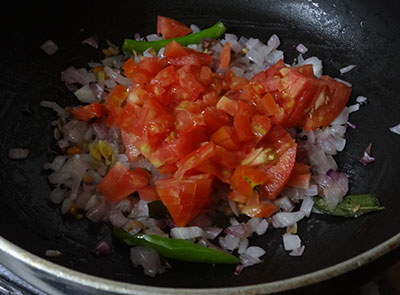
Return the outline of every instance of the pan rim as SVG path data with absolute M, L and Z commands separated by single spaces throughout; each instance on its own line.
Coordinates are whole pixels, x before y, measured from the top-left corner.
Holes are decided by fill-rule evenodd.
M 82 287 L 90 288 L 99 291 L 110 292 L 114 294 L 128 294 L 151 295 L 161 294 L 166 295 L 181 295 L 194 293 L 197 294 L 213 294 L 217 295 L 238 294 L 269 294 L 282 291 L 286 291 L 306 286 L 333 278 L 367 264 L 400 246 L 400 231 L 399 233 L 371 249 L 349 259 L 326 268 L 298 276 L 272 282 L 246 286 L 242 286 L 198 289 L 190 288 L 155 287 L 115 281 L 79 272 L 57 264 L 35 255 L 23 249 L 0 236 L 0 250 L 37 270 L 44 272 L 51 276 L 55 276 L 76 284 Z

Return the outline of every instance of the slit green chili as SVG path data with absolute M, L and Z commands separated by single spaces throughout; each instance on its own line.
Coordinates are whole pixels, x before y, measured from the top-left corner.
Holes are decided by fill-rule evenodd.
M 184 261 L 191 262 L 215 264 L 236 264 L 240 263 L 240 259 L 230 254 L 214 249 L 201 246 L 182 239 L 176 239 L 166 238 L 161 236 L 148 234 L 139 234 L 133 235 L 123 230 L 114 227 L 113 232 L 114 237 L 130 246 L 143 246 L 151 248 L 158 252 L 162 256 L 168 258 Z
M 199 32 L 180 37 L 174 38 L 155 41 L 140 41 L 129 39 L 125 39 L 123 45 L 123 50 L 127 55 L 132 55 L 134 51 L 141 53 L 150 48 L 152 48 L 158 52 L 162 48 L 164 47 L 173 40 L 184 46 L 192 44 L 200 44 L 201 40 L 210 38 L 214 39 L 218 39 L 226 30 L 225 25 L 220 21 L 213 26 L 209 28 L 203 30 Z

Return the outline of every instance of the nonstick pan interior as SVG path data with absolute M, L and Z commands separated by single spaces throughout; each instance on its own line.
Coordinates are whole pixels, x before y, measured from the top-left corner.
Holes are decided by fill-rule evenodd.
M 399 152 L 400 136 L 390 132 L 388 128 L 400 123 L 400 61 L 399 20 L 395 14 L 399 9 L 396 1 L 265 1 L 127 1 L 109 2 L 89 1 L 84 3 L 71 1 L 67 2 L 26 3 L 22 6 L 11 4 L 4 33 L 5 45 L 1 46 L 0 95 L 0 139 L 1 144 L 0 169 L 0 236 L 43 258 L 46 249 L 58 249 L 64 254 L 56 258 L 46 258 L 56 263 L 88 274 L 119 281 L 151 286 L 201 288 L 242 286 L 272 282 L 320 270 L 351 258 L 380 244 L 398 233 L 400 228 L 400 156 Z M 109 224 L 94 224 L 85 219 L 77 220 L 69 216 L 60 216 L 60 209 L 48 200 L 51 189 L 41 165 L 51 160 L 58 153 L 49 123 L 57 117 L 50 111 L 39 107 L 39 100 L 54 100 L 63 106 L 76 105 L 77 101 L 60 80 L 60 73 L 69 66 L 83 67 L 88 61 L 103 58 L 100 51 L 80 43 L 94 33 L 98 34 L 104 47 L 106 39 L 121 45 L 124 37 L 132 37 L 136 31 L 144 35 L 155 32 L 156 16 L 160 14 L 173 17 L 187 24 L 195 23 L 203 29 L 222 19 L 231 33 L 267 40 L 274 32 L 280 37 L 287 64 L 297 56 L 295 46 L 301 42 L 310 49 L 306 56 L 316 55 L 324 61 L 324 73 L 347 80 L 354 85 L 350 105 L 358 95 L 368 96 L 368 104 L 350 117 L 357 128 L 348 130 L 346 148 L 337 158 L 340 168 L 349 175 L 351 193 L 371 192 L 377 195 L 386 209 L 357 219 L 348 219 L 314 215 L 299 223 L 299 234 L 306 247 L 303 257 L 290 257 L 282 246 L 282 230 L 275 230 L 262 237 L 254 237 L 253 243 L 267 250 L 263 263 L 247 269 L 239 276 L 234 276 L 234 266 L 197 265 L 170 261 L 173 269 L 154 279 L 143 275 L 142 270 L 131 266 L 128 248 L 111 240 Z M 113 243 L 113 255 L 99 258 L 90 253 L 100 239 L 106 239 Z M 30 154 L 27 160 L 14 161 L 7 158 L 8 149 L 15 147 L 30 148 Z M 365 168 L 358 161 L 369 142 L 373 144 L 372 151 L 376 161 Z M 50 38 L 61 48 L 54 56 L 48 56 L 39 47 Z M 340 77 L 339 68 L 355 63 L 358 68 Z

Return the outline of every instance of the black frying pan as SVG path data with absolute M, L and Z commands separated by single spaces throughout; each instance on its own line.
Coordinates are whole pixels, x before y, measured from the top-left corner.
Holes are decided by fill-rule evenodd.
M 354 268 L 378 257 L 400 244 L 400 136 L 389 132 L 389 128 L 400 123 L 400 31 L 399 6 L 397 0 L 317 1 L 297 0 L 281 1 L 244 0 L 226 1 L 132 1 L 90 1 L 84 2 L 14 3 L 4 12 L 3 41 L 0 47 L 0 148 L 0 234 L 3 238 L 36 255 L 73 270 L 107 279 L 145 286 L 189 288 L 219 288 L 238 287 L 231 292 L 259 293 L 294 288 L 326 279 Z M 358 127 L 348 131 L 348 141 L 345 150 L 337 156 L 338 166 L 348 174 L 350 182 L 350 193 L 372 192 L 378 196 L 386 210 L 355 219 L 348 219 L 314 215 L 300 222 L 299 233 L 306 247 L 303 257 L 290 257 L 282 247 L 282 230 L 276 230 L 263 237 L 254 238 L 253 243 L 267 249 L 263 263 L 247 269 L 239 276 L 233 276 L 234 266 L 196 265 L 171 261 L 173 269 L 153 279 L 143 275 L 141 270 L 131 266 L 128 247 L 113 241 L 113 255 L 101 258 L 94 257 L 91 252 L 97 241 L 104 238 L 111 241 L 110 226 L 106 224 L 94 224 L 85 219 L 80 220 L 60 215 L 59 208 L 51 203 L 48 198 L 51 188 L 42 169 L 43 163 L 50 161 L 57 153 L 50 123 L 56 117 L 52 112 L 39 107 L 40 99 L 53 100 L 64 106 L 76 104 L 76 100 L 60 81 L 60 72 L 70 66 L 85 66 L 87 61 L 102 59 L 101 51 L 82 45 L 81 41 L 97 32 L 104 44 L 107 39 L 116 44 L 122 44 L 123 37 L 132 37 L 135 31 L 145 35 L 155 31 L 156 18 L 158 14 L 174 17 L 187 24 L 195 23 L 204 29 L 222 19 L 231 33 L 267 40 L 272 33 L 276 33 L 281 39 L 286 61 L 290 63 L 297 54 L 294 47 L 302 41 L 310 50 L 307 56 L 316 55 L 324 61 L 324 73 L 350 81 L 354 85 L 350 105 L 358 95 L 368 96 L 368 104 L 350 118 Z M 56 282 L 48 272 L 58 271 L 65 280 L 56 279 L 61 283 L 75 289 L 77 284 L 106 289 L 107 284 L 115 293 L 144 292 L 157 293 L 155 289 L 98 280 L 69 271 L 27 254 L 4 240 L 0 240 L 0 262 L 32 282 L 31 272 L 40 269 L 40 281 Z M 8 149 L 14 147 L 27 147 L 31 152 L 28 159 L 16 161 L 7 158 Z M 358 161 L 370 141 L 376 162 L 364 168 Z M 55 41 L 61 49 L 53 56 L 47 55 L 38 47 L 49 38 Z M 44 258 L 46 249 L 58 249 L 64 254 L 57 258 Z M 340 67 L 356 63 L 357 68 L 341 77 L 339 73 Z M 165 288 L 160 293 L 173 292 Z

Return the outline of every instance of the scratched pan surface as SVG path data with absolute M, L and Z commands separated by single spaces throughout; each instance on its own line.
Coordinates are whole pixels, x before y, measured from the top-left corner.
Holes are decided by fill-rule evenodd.
M 309 1 L 305 0 L 273 1 L 210 1 L 182 1 L 120 1 L 116 3 L 93 1 L 82 2 L 14 3 L 4 12 L 0 69 L 0 236 L 36 256 L 31 256 L 5 242 L 0 250 L 0 262 L 17 271 L 12 265 L 27 265 L 31 271 L 36 268 L 56 270 L 73 286 L 82 277 L 90 287 L 93 282 L 101 283 L 98 288 L 108 285 L 117 293 L 160 290 L 141 286 L 188 288 L 217 288 L 238 287 L 230 290 L 265 292 L 296 287 L 313 282 L 312 277 L 273 289 L 268 288 L 282 280 L 299 277 L 328 268 L 362 254 L 367 260 L 376 258 L 381 252 L 364 256 L 365 252 L 378 246 L 396 247 L 400 242 L 400 136 L 389 132 L 389 128 L 400 123 L 400 19 L 395 15 L 399 8 L 396 0 L 378 1 Z M 129 260 L 129 249 L 114 242 L 112 256 L 97 258 L 90 253 L 97 241 L 104 238 L 111 241 L 110 228 L 107 224 L 97 224 L 60 215 L 58 207 L 50 203 L 48 197 L 51 190 L 42 167 L 43 163 L 50 161 L 57 153 L 50 123 L 56 117 L 52 112 L 39 107 L 40 99 L 53 100 L 64 106 L 76 104 L 76 100 L 60 81 L 60 72 L 69 66 L 84 67 L 87 61 L 101 59 L 101 51 L 82 45 L 81 41 L 95 33 L 99 34 L 104 46 L 107 39 L 116 44 L 121 44 L 124 37 L 132 37 L 135 31 L 145 35 L 155 31 L 156 18 L 158 14 L 174 17 L 187 24 L 195 23 L 204 29 L 222 19 L 231 33 L 267 40 L 273 32 L 279 35 L 287 62 L 291 62 L 297 53 L 294 47 L 302 41 L 310 50 L 305 56 L 316 55 L 323 60 L 325 73 L 348 80 L 354 85 L 350 105 L 358 95 L 368 96 L 368 104 L 351 116 L 351 120 L 358 128 L 349 130 L 346 148 L 337 158 L 340 168 L 348 173 L 351 193 L 372 192 L 378 196 L 387 210 L 356 219 L 346 219 L 315 215 L 300 222 L 299 233 L 306 248 L 303 257 L 290 257 L 282 247 L 282 230 L 270 231 L 266 236 L 253 238 L 252 243 L 263 247 L 267 252 L 262 263 L 247 269 L 239 276 L 233 276 L 234 266 L 195 265 L 170 261 L 173 269 L 153 279 L 143 275 L 142 270 L 133 268 Z M 7 158 L 8 148 L 23 147 L 31 150 L 27 160 L 13 161 Z M 369 142 L 373 144 L 372 152 L 377 161 L 364 168 L 358 161 Z M 59 51 L 53 56 L 47 55 L 38 47 L 49 38 L 59 45 Z M 59 268 L 36 257 L 43 257 L 46 249 L 59 249 L 63 255 L 50 261 L 65 268 Z M 105 279 L 127 283 L 131 285 L 100 280 L 67 271 L 66 268 Z M 340 77 L 339 68 L 355 63 L 358 68 Z M 51 276 L 44 271 L 40 280 L 51 280 Z M 316 276 L 316 280 L 326 279 L 330 275 Z M 338 268 L 333 272 L 340 273 L 349 268 Z M 382 243 L 395 236 L 390 245 Z M 32 281 L 26 273 L 19 274 Z

